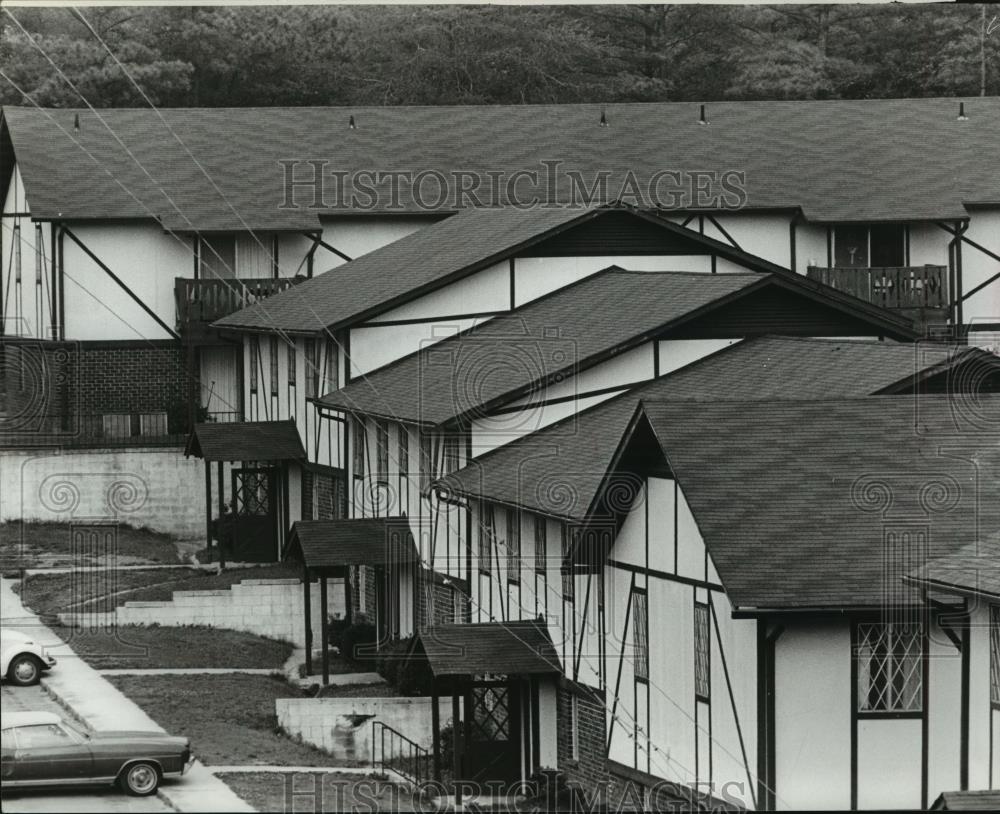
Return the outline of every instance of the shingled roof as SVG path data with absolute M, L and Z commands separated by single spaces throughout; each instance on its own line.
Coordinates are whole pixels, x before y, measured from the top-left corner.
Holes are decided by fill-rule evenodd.
M 301 520 L 293 523 L 283 558 L 298 558 L 310 569 L 336 568 L 357 565 L 388 565 L 419 561 L 407 518 L 357 518 L 330 520 Z
M 193 109 L 49 109 L 5 107 L 3 111 L 33 212 L 37 217 L 74 219 L 160 217 L 167 228 L 242 229 L 244 222 L 260 229 L 316 229 L 319 215 L 351 211 L 354 193 L 367 197 L 361 188 L 332 189 L 318 208 L 283 209 L 283 159 L 326 160 L 328 172 L 462 170 L 482 173 L 542 170 L 540 160 L 562 160 L 561 172 L 578 171 L 590 187 L 599 172 L 609 171 L 609 190 L 619 190 L 628 171 L 645 180 L 660 171 L 744 171 L 750 208 L 800 208 L 813 221 L 959 218 L 967 214 L 964 204 L 998 202 L 1000 175 L 995 136 L 1000 129 L 1000 99 L 976 98 L 957 99 L 714 102 L 707 105 L 708 126 L 699 124 L 699 106 L 692 103 L 397 107 Z M 395 200 L 383 193 L 368 212 L 425 212 L 404 182 Z M 567 183 L 558 183 L 555 199 L 567 197 Z M 548 198 L 546 178 L 540 177 L 537 190 Z M 957 121 L 960 100 L 969 120 Z M 599 126 L 603 108 L 608 126 Z
M 980 349 L 923 343 L 915 344 L 829 339 L 762 337 L 738 343 L 668 375 L 639 386 L 481 456 L 462 469 L 440 480 L 439 485 L 459 495 L 474 496 L 572 520 L 582 520 L 593 499 L 640 399 L 669 399 L 711 402 L 722 400 L 767 400 L 862 396 L 885 392 L 907 392 L 925 370 L 948 371 L 969 364 L 979 367 L 1000 364 L 998 358 Z M 973 383 L 979 379 L 973 374 L 958 379 Z
M 221 423 L 208 422 L 195 424 L 187 442 L 185 454 L 203 458 L 207 461 L 263 461 L 304 460 L 306 456 L 298 431 L 293 420 L 277 421 Z
M 435 676 L 468 676 L 496 673 L 515 675 L 561 673 L 560 661 L 545 625 L 538 621 L 519 621 L 438 625 L 420 633 L 420 640 Z
M 420 294 L 499 263 L 571 227 L 609 216 L 634 218 L 646 227 L 656 226 L 671 243 L 688 253 L 717 254 L 755 271 L 791 274 L 787 269 L 661 218 L 616 204 L 558 209 L 469 209 L 425 227 L 339 267 L 216 321 L 216 327 L 240 330 L 277 330 L 313 333 L 362 321 Z M 879 314 L 900 327 L 907 322 L 811 280 L 804 284 Z
M 914 570 L 909 577 L 909 581 L 933 590 L 990 598 L 994 601 L 1000 598 L 1000 532 L 986 537 L 983 541 L 967 545 L 947 555 L 937 558 Z
M 800 402 L 723 402 L 712 404 L 642 400 L 634 427 L 647 422 L 686 498 L 727 594 L 736 609 L 816 609 L 881 607 L 886 600 L 886 578 L 891 579 L 896 601 L 907 601 L 902 579 L 909 573 L 885 574 L 885 562 L 931 561 L 954 555 L 1000 530 L 1000 501 L 996 500 L 996 484 L 1000 482 L 1000 395 L 980 395 L 976 403 L 957 406 L 953 396 L 888 397 Z M 914 534 L 906 550 L 888 551 L 893 540 L 909 540 L 916 522 L 927 535 Z M 961 456 L 947 449 L 962 447 Z
M 783 274 L 736 273 L 715 275 L 690 272 L 635 272 L 613 267 L 403 358 L 373 372 L 354 378 L 348 385 L 321 398 L 322 405 L 354 412 L 436 426 L 466 415 L 481 415 L 545 382 L 571 376 L 605 358 L 646 342 L 655 336 L 682 326 L 713 310 L 772 286 L 815 298 L 814 289 L 802 286 L 800 277 Z M 858 318 L 858 331 L 872 333 L 897 329 L 883 321 L 884 312 L 869 313 L 841 299 L 827 298 L 824 293 L 821 304 Z

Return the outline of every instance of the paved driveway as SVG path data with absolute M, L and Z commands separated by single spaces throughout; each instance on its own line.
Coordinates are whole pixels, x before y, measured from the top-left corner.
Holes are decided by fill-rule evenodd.
M 2 812 L 166 812 L 172 810 L 155 796 L 150 798 L 133 798 L 113 788 L 91 787 L 82 787 L 73 789 L 2 791 Z M 15 687 L 4 681 L 0 687 L 0 715 L 15 711 L 47 711 L 66 716 L 65 710 L 51 699 L 39 686 L 27 687 Z

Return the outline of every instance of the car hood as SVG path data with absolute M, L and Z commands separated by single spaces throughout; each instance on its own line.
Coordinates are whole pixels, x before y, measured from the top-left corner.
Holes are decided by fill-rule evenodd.
M 188 746 L 189 742 L 186 737 L 169 735 L 165 733 L 150 731 L 139 731 L 127 730 L 113 731 L 99 731 L 89 733 L 91 741 L 98 741 L 104 743 L 118 742 L 125 743 L 133 743 L 141 741 L 147 743 L 159 743 L 182 747 Z

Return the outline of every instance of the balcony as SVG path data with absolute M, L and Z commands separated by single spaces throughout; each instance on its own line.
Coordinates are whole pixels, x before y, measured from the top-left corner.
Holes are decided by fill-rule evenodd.
M 175 278 L 175 298 L 178 330 L 189 337 L 194 333 L 206 333 L 211 323 L 263 299 L 281 292 L 304 280 L 304 277 L 287 278 L 205 279 Z
M 947 269 L 943 266 L 925 265 L 910 267 L 883 267 L 867 268 L 810 266 L 807 270 L 807 277 L 875 305 L 893 309 L 947 309 L 949 304 L 947 286 Z

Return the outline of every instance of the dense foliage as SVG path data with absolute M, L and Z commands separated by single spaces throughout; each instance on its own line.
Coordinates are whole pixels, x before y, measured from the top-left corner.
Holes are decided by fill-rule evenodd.
M 72 106 L 145 106 L 136 82 L 157 106 L 518 103 L 796 98 L 860 98 L 1000 94 L 1000 17 L 995 6 L 886 4 L 819 6 L 383 6 L 13 8 L 2 13 L 0 103 Z

